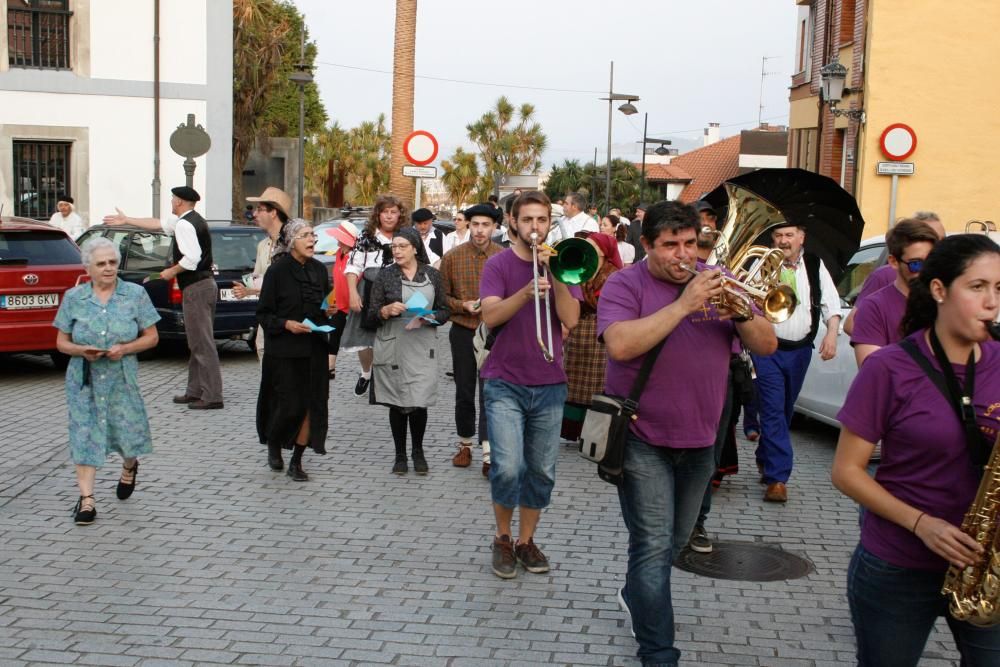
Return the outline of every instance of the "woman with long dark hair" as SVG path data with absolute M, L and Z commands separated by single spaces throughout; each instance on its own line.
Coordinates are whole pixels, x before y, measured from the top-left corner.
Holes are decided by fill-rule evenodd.
M 393 262 L 390 246 L 393 235 L 398 229 L 409 225 L 406 207 L 399 199 L 391 195 L 380 195 L 376 200 L 370 217 L 363 231 L 358 238 L 345 271 L 349 291 L 350 311 L 341 339 L 341 349 L 347 352 L 357 351 L 362 370 L 354 389 L 356 396 L 363 396 L 368 390 L 371 376 L 374 335 L 374 330 L 367 327 L 367 302 L 370 298 L 371 287 L 381 269 Z
M 860 540 L 848 570 L 848 597 L 857 641 L 858 665 L 888 667 L 917 665 L 936 618 L 947 614 L 948 599 L 940 593 L 948 565 L 967 567 L 983 559 L 983 547 L 958 528 L 975 497 L 985 458 L 997 437 L 1000 396 L 1000 345 L 992 340 L 989 329 L 1000 309 L 1000 248 L 985 235 L 965 234 L 943 239 L 929 254 L 917 279 L 911 283 L 903 324 L 904 340 L 873 352 L 860 369 L 837 419 L 843 424 L 832 472 L 834 485 L 865 508 Z M 1000 626 L 984 628 L 948 616 L 947 621 L 965 665 L 1000 665 Z M 880 440 L 883 459 L 873 479 L 866 471 L 870 455 Z
M 328 405 L 329 385 L 327 365 L 328 340 L 325 334 L 309 325 L 322 326 L 328 324 L 323 302 L 330 291 L 330 274 L 322 263 L 314 258 L 316 235 L 306 221 L 294 220 L 286 224 L 284 233 L 288 242 L 288 253 L 276 258 L 265 274 L 257 310 L 258 321 L 264 332 L 265 342 L 260 389 L 257 408 L 257 428 L 260 442 L 268 446 L 268 463 L 273 471 L 283 470 L 282 448 L 294 450 L 286 473 L 295 481 L 308 481 L 308 476 L 302 468 L 302 456 L 307 447 L 324 456 L 328 422 Z
M 426 475 L 428 468 L 422 446 L 428 415 L 427 408 L 435 403 L 438 381 L 436 343 L 436 328 L 447 321 L 450 314 L 440 273 L 428 264 L 428 258 L 420 234 L 413 227 L 404 227 L 394 234 L 391 244 L 394 263 L 382 269 L 373 286 L 368 314 L 370 326 L 377 329 L 374 346 L 374 365 L 370 402 L 388 406 L 395 451 L 393 474 L 405 474 L 408 469 L 406 450 L 407 431 L 412 439 L 412 459 L 415 472 Z

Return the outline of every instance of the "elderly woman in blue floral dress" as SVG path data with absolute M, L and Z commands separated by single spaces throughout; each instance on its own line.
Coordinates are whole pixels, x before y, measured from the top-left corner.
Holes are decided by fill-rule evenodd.
M 69 412 L 70 456 L 75 465 L 80 497 L 74 510 L 76 524 L 91 524 L 97 516 L 93 492 L 96 468 L 103 465 L 109 452 L 117 452 L 123 459 L 123 469 L 117 488 L 117 498 L 126 500 L 135 488 L 139 457 L 153 451 L 146 411 L 139 391 L 137 354 L 155 346 L 159 340 L 155 324 L 160 318 L 142 286 L 122 281 L 116 276 L 121 257 L 116 246 L 104 237 L 86 242 L 82 249 L 82 260 L 91 280 L 66 292 L 54 322 L 57 329 L 57 349 L 72 357 L 66 373 L 66 393 Z

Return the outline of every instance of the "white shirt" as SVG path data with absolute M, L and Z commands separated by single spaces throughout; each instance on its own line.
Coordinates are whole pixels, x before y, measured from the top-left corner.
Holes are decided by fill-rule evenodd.
M 347 265 L 345 269 L 345 275 L 353 274 L 360 277 L 366 268 L 382 268 L 383 251 L 380 247 L 378 250 L 370 250 L 366 252 L 359 250 L 352 251 Z M 380 245 L 391 244 L 392 239 L 381 232 L 381 230 L 377 230 L 375 237 Z
M 446 254 L 452 249 L 457 246 L 468 241 L 471 233 L 469 229 L 466 229 L 464 236 L 460 238 L 458 230 L 457 230 L 446 235 L 443 240 L 443 253 Z
M 621 259 L 624 265 L 628 265 L 634 263 L 636 252 L 634 246 L 627 242 L 619 242 L 617 245 Z
M 808 335 L 811 323 L 810 304 L 811 294 L 806 267 L 801 254 L 795 272 L 797 304 L 792 314 L 786 321 L 774 325 L 776 337 L 789 341 L 800 341 Z M 819 273 L 822 296 L 821 301 L 821 320 L 827 324 L 832 316 L 841 316 L 840 299 L 837 288 L 823 262 L 820 262 Z
M 85 226 L 83 220 L 75 211 L 71 211 L 69 215 L 64 218 L 61 213 L 57 211 L 50 219 L 49 223 L 61 229 L 69 235 L 69 237 L 75 241 L 85 230 Z
M 572 238 L 577 233 L 582 231 L 599 232 L 599 226 L 596 220 L 583 211 L 572 217 L 563 217 L 560 223 L 553 223 L 547 241 L 550 244 L 563 240 L 564 237 L 562 231 L 564 227 L 568 236 L 564 238 Z
M 427 235 L 421 235 L 422 240 L 431 266 L 437 268 L 441 258 L 429 247 L 430 241 L 435 237 L 435 231 L 432 226 Z M 444 241 L 442 238 L 442 246 L 444 245 Z
M 189 271 L 196 271 L 202 256 L 202 252 L 194 226 L 184 218 L 191 211 L 187 211 L 174 219 L 161 220 L 161 227 L 166 234 L 174 236 L 182 256 L 177 265 Z

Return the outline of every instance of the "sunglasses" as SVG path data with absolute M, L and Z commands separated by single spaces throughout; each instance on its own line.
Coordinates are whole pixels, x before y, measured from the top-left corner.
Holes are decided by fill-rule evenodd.
M 907 266 L 908 270 L 912 273 L 919 273 L 922 269 L 926 259 L 913 259 L 915 260 L 906 261 L 900 260 L 903 264 Z

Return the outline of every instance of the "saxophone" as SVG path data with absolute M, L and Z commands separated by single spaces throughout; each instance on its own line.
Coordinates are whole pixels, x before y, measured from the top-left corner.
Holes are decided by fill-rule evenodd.
M 964 568 L 951 565 L 946 573 L 942 593 L 949 598 L 949 611 L 955 619 L 983 627 L 1000 623 L 1000 437 L 998 437 L 984 470 L 983 476 L 974 501 L 963 518 L 961 530 L 976 540 L 985 550 L 980 564 Z M 995 324 L 990 330 L 990 335 L 1000 341 L 1000 329 Z

